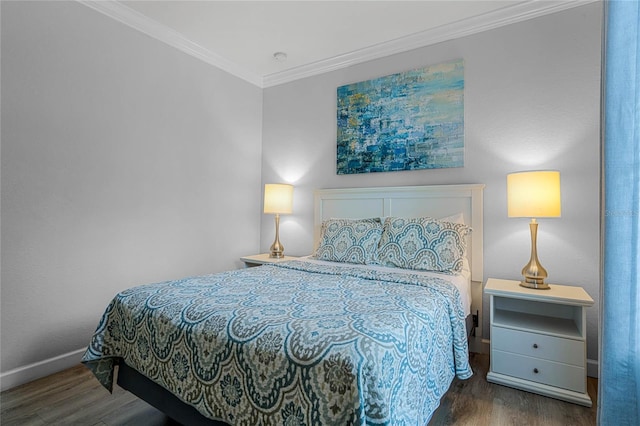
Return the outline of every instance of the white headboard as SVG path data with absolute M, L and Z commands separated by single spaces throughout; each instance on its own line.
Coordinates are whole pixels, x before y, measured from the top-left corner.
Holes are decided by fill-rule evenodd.
M 314 248 L 318 245 L 322 221 L 331 218 L 364 218 L 394 216 L 405 217 L 430 217 L 439 218 L 459 213 L 463 214 L 465 223 L 472 228 L 468 243 L 468 254 L 472 275 L 472 281 L 483 282 L 483 194 L 484 184 L 465 184 L 463 185 L 444 185 L 422 186 L 365 188 L 328 189 L 316 190 L 314 194 L 315 213 L 314 218 Z

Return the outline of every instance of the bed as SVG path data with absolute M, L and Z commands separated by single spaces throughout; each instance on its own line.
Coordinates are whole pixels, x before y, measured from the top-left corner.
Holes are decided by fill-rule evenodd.
M 465 379 L 473 374 L 468 363 L 466 319 L 478 310 L 479 298 L 474 298 L 482 282 L 482 185 L 444 185 L 436 186 L 320 190 L 315 192 L 314 256 L 300 260 L 134 287 L 119 293 L 107 307 L 82 361 L 109 391 L 117 374 L 117 383 L 183 424 L 267 425 L 272 424 L 427 424 L 454 377 Z M 433 233 L 430 250 L 412 250 L 416 232 Z

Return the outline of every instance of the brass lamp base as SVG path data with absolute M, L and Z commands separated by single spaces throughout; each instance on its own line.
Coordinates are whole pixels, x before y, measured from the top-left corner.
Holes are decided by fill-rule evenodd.
M 273 244 L 270 249 L 270 253 L 269 257 L 272 258 L 280 259 L 285 257 L 283 251 L 279 251 L 273 248 Z
M 548 275 L 546 269 L 542 267 L 538 259 L 537 252 L 537 230 L 538 224 L 535 219 L 532 219 L 529 225 L 530 226 L 531 240 L 531 256 L 528 264 L 522 269 L 522 273 L 524 280 L 520 282 L 520 286 L 540 290 L 550 289 L 550 286 L 543 282 Z
M 537 289 L 539 290 L 550 289 L 549 285 L 541 281 L 540 282 L 536 282 L 520 281 L 520 286 L 528 288 Z
M 270 258 L 274 258 L 279 259 L 284 258 L 284 246 L 280 243 L 279 238 L 279 221 L 280 217 L 278 213 L 275 216 L 275 239 L 273 243 L 270 248 Z

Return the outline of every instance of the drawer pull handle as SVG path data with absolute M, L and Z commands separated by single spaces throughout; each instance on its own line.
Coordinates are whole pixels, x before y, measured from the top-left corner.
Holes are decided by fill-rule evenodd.
M 537 349 L 538 347 L 537 343 L 534 343 L 533 346 L 534 349 Z
M 538 374 L 539 372 L 540 371 L 536 368 L 534 368 L 533 371 L 535 374 Z

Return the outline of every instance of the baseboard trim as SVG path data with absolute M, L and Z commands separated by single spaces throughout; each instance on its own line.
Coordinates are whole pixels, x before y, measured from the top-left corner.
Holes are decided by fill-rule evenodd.
M 595 378 L 599 378 L 599 364 L 598 360 L 587 359 L 587 376 Z
M 83 348 L 71 352 L 41 361 L 16 368 L 0 374 L 0 392 L 55 373 L 77 365 L 87 348 Z

